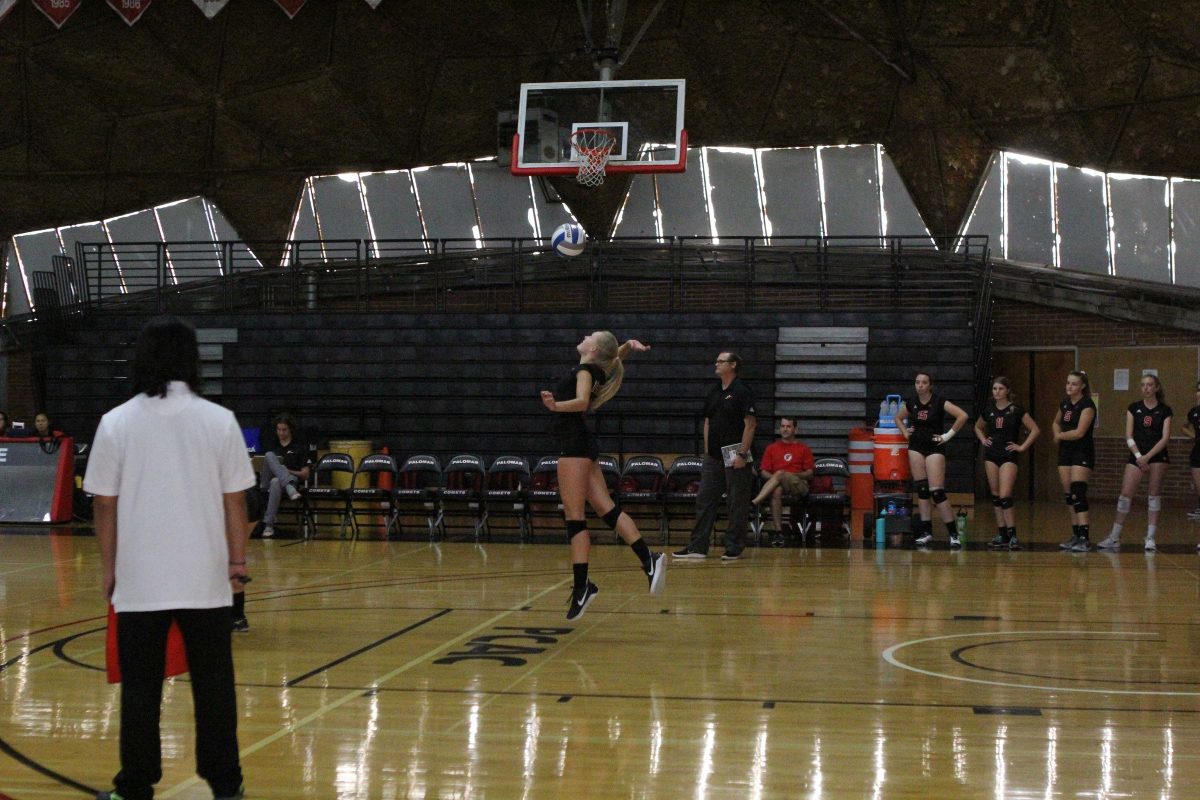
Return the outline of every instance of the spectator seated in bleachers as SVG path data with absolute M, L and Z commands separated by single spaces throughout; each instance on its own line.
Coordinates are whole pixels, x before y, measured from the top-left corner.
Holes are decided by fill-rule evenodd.
M 26 435 L 34 436 L 41 439 L 57 439 L 64 438 L 65 434 L 61 431 L 55 430 L 48 414 L 44 411 L 39 411 L 36 415 L 34 421 L 34 430 Z
M 780 439 L 768 446 L 761 460 L 761 474 L 764 482 L 759 492 L 751 501 L 754 506 L 759 506 L 769 498 L 773 524 L 771 544 L 777 547 L 783 546 L 782 508 L 785 495 L 794 499 L 801 499 L 809 493 L 809 481 L 813 478 L 814 459 L 810 448 L 795 438 L 796 427 L 794 418 L 780 417 Z
M 294 437 L 297 427 L 295 419 L 286 413 L 275 418 L 275 430 L 277 443 L 264 454 L 259 475 L 259 488 L 268 493 L 267 507 L 263 517 L 263 538 L 274 536 L 274 528 L 283 494 L 293 501 L 300 500 L 299 484 L 310 477 L 308 447 Z
M 5 437 L 9 436 L 9 432 L 11 425 L 7 413 L 3 411 L 0 411 L 0 437 Z

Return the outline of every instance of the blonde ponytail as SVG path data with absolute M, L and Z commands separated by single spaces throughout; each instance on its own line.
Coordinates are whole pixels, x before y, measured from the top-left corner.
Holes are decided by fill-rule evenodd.
M 611 332 L 605 331 L 596 332 L 595 340 L 598 350 L 594 363 L 605 372 L 606 379 L 603 384 L 593 386 L 592 395 L 589 405 L 589 410 L 596 410 L 613 397 L 619 389 L 623 380 L 624 368 L 622 361 L 618 356 L 619 346 L 615 336 Z

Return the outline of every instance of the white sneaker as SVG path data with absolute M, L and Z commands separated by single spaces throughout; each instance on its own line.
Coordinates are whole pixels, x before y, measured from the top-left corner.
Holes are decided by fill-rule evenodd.
M 294 483 L 288 483 L 285 487 L 285 492 L 290 500 L 295 501 L 299 499 L 301 495 Z
M 271 538 L 274 534 L 274 530 L 273 526 L 264 526 L 262 533 L 262 538 Z
M 1096 545 L 1097 549 L 1108 551 L 1118 551 L 1120 548 L 1120 540 L 1119 535 L 1111 534 Z
M 933 541 L 933 537 L 932 533 L 926 533 L 921 536 L 915 539 L 915 544 L 919 546 L 927 546 Z
M 651 559 L 651 568 L 647 575 L 649 583 L 649 590 L 651 594 L 661 594 L 665 586 L 665 578 L 667 565 L 668 561 L 664 553 L 654 553 Z
M 1190 520 L 1200 520 L 1200 507 L 1199 507 L 1187 513 L 1187 518 Z
M 1156 545 L 1155 538 L 1151 536 L 1147 536 L 1144 541 L 1144 551 L 1156 551 Z

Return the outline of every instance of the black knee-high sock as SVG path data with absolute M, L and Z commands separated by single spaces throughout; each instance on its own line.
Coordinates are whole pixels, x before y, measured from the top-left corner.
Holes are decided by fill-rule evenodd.
M 232 616 L 235 618 L 245 617 L 244 609 L 245 605 L 245 591 L 241 592 L 237 592 L 233 594 Z
M 1073 535 L 1078 536 L 1080 535 L 1080 528 L 1081 526 L 1077 524 L 1072 524 Z
M 1000 537 L 1004 538 L 1007 534 L 1008 529 L 1003 525 L 999 525 L 997 529 L 998 529 L 998 533 Z
M 1090 525 L 1086 524 L 1080 524 L 1079 527 L 1079 535 L 1085 539 L 1090 539 Z
M 651 561 L 651 553 L 643 538 L 639 538 L 637 541 L 629 545 L 640 561 L 644 570 L 649 570 Z
M 953 521 L 943 523 L 946 527 L 949 536 L 953 537 L 957 536 L 957 530 L 956 523 Z
M 1007 538 L 1010 540 L 1015 539 L 1017 531 L 1016 527 L 1007 527 Z
M 585 590 L 588 580 L 588 563 L 577 563 L 573 565 L 574 583 L 574 590 L 576 597 L 581 596 Z

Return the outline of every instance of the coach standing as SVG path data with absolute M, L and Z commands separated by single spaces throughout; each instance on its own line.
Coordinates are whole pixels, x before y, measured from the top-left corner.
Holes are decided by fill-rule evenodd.
M 718 355 L 715 366 L 715 374 L 719 381 L 707 395 L 704 410 L 704 454 L 700 486 L 697 497 L 697 518 L 688 546 L 672 554 L 674 558 L 697 559 L 706 557 L 712 530 L 723 494 L 727 494 L 729 517 L 722 560 L 729 561 L 738 559 L 745 545 L 753 478 L 751 448 L 756 426 L 753 392 L 738 377 L 740 358 L 734 352 L 723 352 Z
M 232 412 L 201 398 L 199 355 L 195 331 L 179 318 L 161 317 L 148 323 L 138 339 L 134 368 L 135 397 L 105 414 L 96 432 L 83 489 L 94 496 L 95 527 L 103 565 L 103 590 L 117 611 L 119 662 L 121 673 L 120 767 L 113 791 L 99 793 L 100 800 L 148 800 L 162 776 L 159 724 L 167 634 L 173 619 L 179 625 L 187 652 L 195 714 L 197 771 L 219 800 L 236 800 L 244 796 L 236 732 L 237 719 L 230 625 L 231 583 L 245 583 L 246 507 L 243 491 L 255 483 L 240 428 Z

